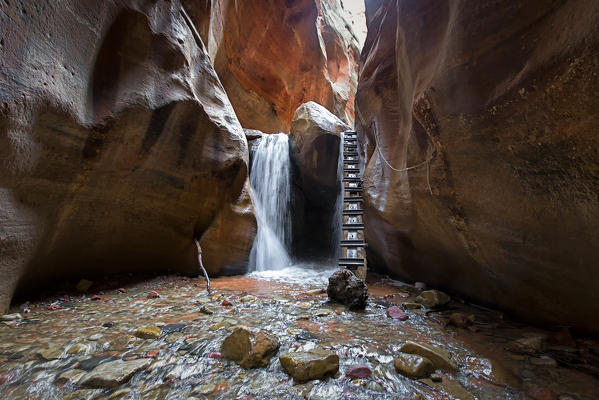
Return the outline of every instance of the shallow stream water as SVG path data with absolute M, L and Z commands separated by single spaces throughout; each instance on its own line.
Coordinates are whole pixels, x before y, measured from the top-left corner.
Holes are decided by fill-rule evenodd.
M 92 290 L 86 294 L 58 295 L 28 305 L 31 311 L 20 320 L 2 322 L 0 329 L 0 399 L 7 399 L 257 399 L 587 399 L 599 399 L 599 381 L 592 374 L 599 346 L 596 341 L 572 338 L 568 333 L 545 331 L 511 321 L 502 313 L 470 306 L 454 299 L 447 309 L 429 313 L 426 309 L 407 310 L 408 321 L 388 319 L 386 311 L 389 306 L 413 300 L 420 290 L 386 278 L 371 282 L 369 304 L 364 312 L 351 312 L 341 305 L 329 303 L 323 289 L 328 271 L 298 277 L 297 270 L 268 275 L 256 273 L 251 277 L 216 278 L 212 280 L 213 294 L 207 295 L 203 282 L 181 277 L 163 277 L 117 289 Z M 267 368 L 246 370 L 229 360 L 214 358 L 224 338 L 238 324 L 269 331 L 278 337 L 282 347 Z M 393 361 L 400 345 L 407 340 L 422 342 L 444 349 L 460 367 L 457 373 L 441 373 L 442 382 L 404 377 L 395 371 Z M 337 376 L 297 385 L 282 369 L 277 357 L 292 348 L 309 347 L 317 344 L 335 350 L 341 359 Z M 63 373 L 85 372 L 114 359 L 130 360 L 143 358 L 151 360 L 150 366 L 136 373 L 126 382 L 115 387 L 86 388 L 60 377 Z M 552 346 L 537 354 L 508 351 L 513 341 L 536 335 L 553 338 Z M 446 325 L 447 314 L 456 311 L 475 314 L 475 324 L 467 330 Z M 344 373 L 354 365 L 366 365 L 373 373 L 368 379 L 349 379 Z M 159 326 L 163 335 L 153 339 L 140 339 L 133 336 L 136 330 L 148 326 Z M 500 372 L 481 360 L 491 360 L 503 368 Z M 160 298 L 147 298 L 152 289 L 160 294 Z M 290 275 L 299 278 L 289 283 Z M 210 308 L 214 314 L 204 314 Z

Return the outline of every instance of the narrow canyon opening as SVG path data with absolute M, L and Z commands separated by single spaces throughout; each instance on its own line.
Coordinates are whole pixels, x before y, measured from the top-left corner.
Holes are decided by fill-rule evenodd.
M 488 399 L 587 400 L 599 398 L 599 279 L 596 262 L 599 252 L 599 3 L 580 0 L 523 1 L 459 0 L 448 2 L 429 0 L 127 0 L 0 1 L 0 399 Z

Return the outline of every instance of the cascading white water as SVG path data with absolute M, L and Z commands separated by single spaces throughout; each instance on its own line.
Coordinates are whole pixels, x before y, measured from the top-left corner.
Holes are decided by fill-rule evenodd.
M 289 145 L 287 135 L 281 133 L 264 135 L 255 150 L 251 168 L 250 184 L 252 189 L 255 212 L 258 224 L 257 232 L 250 255 L 249 270 L 258 271 L 277 270 L 289 267 L 292 263 L 288 252 L 291 242 L 291 218 L 289 210 L 291 191 Z

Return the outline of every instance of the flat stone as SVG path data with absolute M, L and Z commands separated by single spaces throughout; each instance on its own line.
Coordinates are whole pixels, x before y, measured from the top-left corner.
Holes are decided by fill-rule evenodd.
M 86 374 L 86 371 L 79 369 L 72 369 L 61 374 L 56 378 L 55 382 L 60 385 L 64 384 L 69 383 L 76 385 L 78 383 L 82 376 Z
M 15 321 L 23 319 L 22 315 L 19 313 L 14 313 L 12 314 L 6 314 L 1 316 L 0 319 L 2 321 Z
M 403 321 L 407 320 L 409 316 L 398 307 L 396 306 L 392 306 L 387 309 L 386 314 L 389 318 L 396 319 Z
M 466 365 L 473 375 L 479 378 L 482 378 L 489 381 L 494 384 L 504 386 L 508 385 L 515 386 L 519 383 L 514 375 L 508 370 L 496 361 L 492 359 L 475 357 L 466 357 Z
M 162 334 L 168 334 L 178 332 L 182 332 L 186 329 L 187 325 L 183 324 L 169 324 L 162 327 L 161 328 Z
M 352 379 L 365 379 L 370 377 L 372 372 L 370 368 L 368 366 L 364 365 L 355 365 L 346 370 L 345 375 Z
M 433 308 L 442 306 L 448 304 L 451 300 L 450 296 L 440 291 L 436 290 L 429 290 L 421 292 L 419 296 L 414 300 L 419 303 L 420 303 L 429 308 Z
M 433 363 L 428 359 L 419 355 L 415 354 L 399 353 L 394 361 L 394 365 L 397 372 L 405 376 L 412 378 L 421 378 L 426 377 L 434 371 Z
M 443 350 L 429 345 L 410 341 L 406 341 L 400 348 L 399 351 L 403 353 L 419 355 L 423 357 L 428 358 L 436 369 L 442 369 L 450 371 L 457 371 L 457 366 L 451 360 L 450 362 L 449 354 Z
M 306 351 L 300 351 L 290 352 L 279 357 L 283 369 L 298 382 L 304 382 L 315 379 L 320 379 L 330 375 L 334 375 L 339 370 L 339 357 L 334 351 L 330 351 L 319 347 L 316 347 Z
M 162 332 L 161 328 L 160 328 L 156 326 L 147 326 L 149 327 L 140 328 L 136 331 L 135 336 L 142 339 L 153 339 L 157 338 L 161 336 Z
M 38 352 L 38 355 L 45 360 L 49 361 L 54 360 L 61 358 L 62 358 L 63 351 L 61 348 L 53 347 L 49 347 L 51 348 L 44 349 Z
M 90 372 L 85 374 L 80 381 L 80 385 L 97 388 L 114 388 L 130 380 L 133 375 L 138 372 L 147 368 L 152 362 L 150 359 L 136 359 L 128 361 L 117 360 L 104 363 L 99 365 Z
M 97 333 L 99 334 L 95 334 L 89 337 L 88 340 L 93 341 L 97 341 L 103 338 L 104 336 L 104 335 Z
M 236 327 L 232 333 L 223 341 L 220 351 L 222 355 L 226 358 L 234 361 L 244 368 L 249 368 L 266 367 L 279 348 L 279 343 L 276 337 L 263 331 L 256 332 L 245 327 Z

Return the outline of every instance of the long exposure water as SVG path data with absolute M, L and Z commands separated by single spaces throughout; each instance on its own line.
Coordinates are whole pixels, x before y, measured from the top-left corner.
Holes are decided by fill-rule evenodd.
M 281 133 L 266 135 L 261 138 L 254 154 L 250 183 L 253 194 L 253 200 L 258 226 L 257 234 L 251 251 L 249 265 L 251 271 L 258 271 L 277 270 L 289 267 L 291 263 L 289 252 L 291 237 L 291 219 L 289 209 L 291 189 L 289 147 L 287 135 Z

